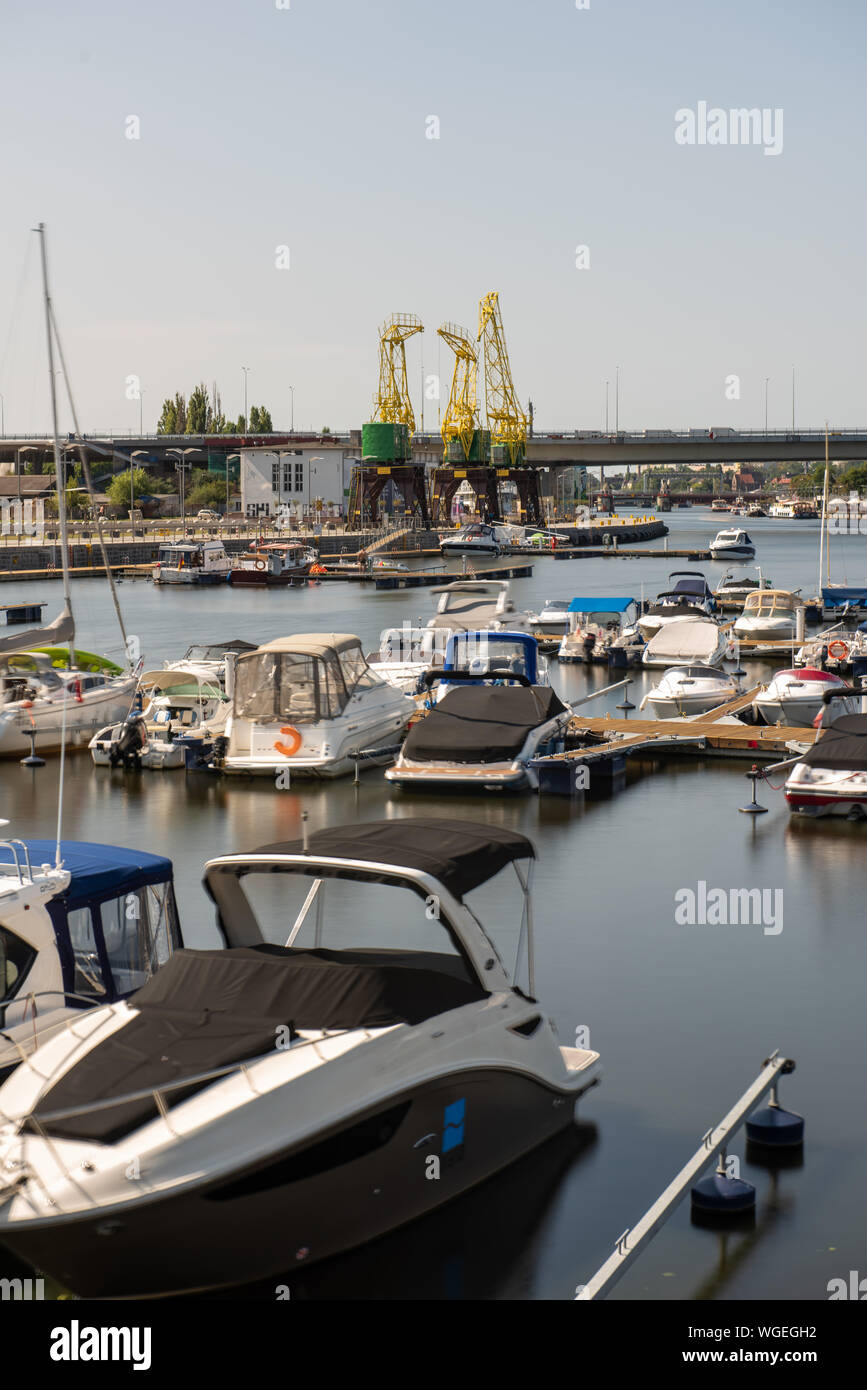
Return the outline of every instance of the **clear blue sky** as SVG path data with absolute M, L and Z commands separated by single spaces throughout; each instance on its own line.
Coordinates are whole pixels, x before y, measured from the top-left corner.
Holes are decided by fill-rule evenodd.
M 269 404 L 276 426 L 288 426 L 293 384 L 296 427 L 349 427 L 369 417 L 377 372 L 377 326 L 394 310 L 420 314 L 427 332 L 408 347 L 417 415 L 422 371 L 450 376 L 451 356 L 434 331 L 446 319 L 476 327 L 478 297 L 498 288 L 518 393 L 534 400 L 539 427 L 600 427 L 605 382 L 621 367 L 620 423 L 630 428 L 761 424 L 767 376 L 771 427 L 791 420 L 791 365 L 797 365 L 797 422 L 864 424 L 865 148 L 863 85 L 867 14 L 863 0 L 592 0 L 585 11 L 569 0 L 295 0 L 283 11 L 271 0 L 111 0 L 7 8 L 2 24 L 3 217 L 0 229 L 0 382 L 7 432 L 44 429 L 48 419 L 35 244 L 28 228 L 46 221 L 56 305 L 84 429 L 138 427 L 138 405 L 124 398 L 127 375 L 142 379 L 145 427 L 153 428 L 164 396 L 216 378 L 229 414 L 243 409 L 242 365 L 250 367 L 250 400 Z M 674 140 L 675 112 L 704 100 L 711 106 L 783 108 L 784 152 L 770 158 L 758 147 L 679 146 Z M 741 377 L 740 401 L 724 397 L 728 374 Z M 291 269 L 275 269 L 275 247 L 290 246 Z M 590 247 L 590 269 L 575 269 L 577 245 Z M 124 138 L 129 115 L 140 118 L 140 140 Z M 440 118 L 440 139 L 425 138 L 430 115 Z M 436 424 L 436 404 L 426 403 L 426 424 Z

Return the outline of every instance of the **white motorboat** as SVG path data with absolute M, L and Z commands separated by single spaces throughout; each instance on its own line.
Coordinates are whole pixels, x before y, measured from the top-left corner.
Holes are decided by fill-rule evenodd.
M 510 829 L 435 817 L 384 820 L 322 830 L 302 840 L 218 858 L 205 865 L 205 882 L 227 950 L 179 951 L 133 999 L 94 1011 L 36 1051 L 32 1068 L 19 1067 L 0 1091 L 0 1242 L 83 1298 L 162 1294 L 249 1282 L 344 1252 L 438 1208 L 573 1124 L 576 1103 L 601 1077 L 598 1053 L 559 1044 L 547 1011 L 535 999 L 530 884 L 534 847 Z M 521 890 L 522 925 L 498 940 L 484 929 L 475 892 L 512 864 Z
M 237 658 L 231 709 L 217 756 L 217 764 L 225 774 L 281 776 L 285 787 L 291 777 L 335 778 L 354 770 L 356 760 L 390 762 L 404 731 L 416 711 L 415 702 L 370 669 L 362 653 L 360 639 L 352 634 L 300 633 L 268 643 Z
M 754 641 L 791 641 L 796 636 L 797 610 L 802 602 L 796 593 L 778 589 L 763 589 L 747 595 L 742 613 L 735 621 L 733 631 L 736 638 Z
M 144 673 L 139 684 L 143 702 L 141 714 L 131 714 L 122 721 L 101 729 L 91 740 L 89 745 L 95 765 L 139 769 L 169 770 L 186 767 L 187 763 L 187 745 L 183 740 L 193 736 L 205 739 L 222 735 L 228 713 L 230 697 L 218 679 L 191 669 L 186 664 L 178 669 L 165 668 Z
M 544 641 L 564 637 L 569 630 L 569 613 L 570 601 L 563 599 L 549 599 L 538 614 L 530 615 L 530 628 L 539 640 Z
M 803 728 L 810 727 L 824 710 L 823 697 L 830 690 L 849 690 L 847 683 L 830 672 L 808 667 L 777 671 L 768 685 L 755 697 L 754 705 L 767 725 L 779 724 Z M 835 701 L 836 714 L 860 712 L 860 696 Z
M 733 655 L 730 640 L 725 632 L 710 618 L 679 617 L 666 624 L 648 641 L 642 656 L 642 665 L 656 667 L 695 666 L 718 667 L 728 655 Z
M 752 580 L 744 576 L 737 576 L 728 570 L 713 592 L 714 599 L 718 607 L 722 609 L 741 609 L 750 594 L 772 587 L 771 581 L 765 578 L 757 580 Z
M 122 999 L 143 985 L 182 943 L 174 897 L 172 862 L 166 858 L 114 846 L 67 841 L 56 841 L 15 839 L 0 841 L 0 956 L 4 992 L 0 1005 L 0 1077 L 5 1078 L 24 1059 L 85 1009 Z
M 649 704 L 657 718 L 689 717 L 706 713 L 735 698 L 740 690 L 739 681 L 732 675 L 728 675 L 711 666 L 690 665 L 674 667 L 666 670 L 658 683 L 642 699 L 639 709 L 643 710 Z
M 637 626 L 643 638 L 648 640 L 667 624 L 684 617 L 710 617 L 716 610 L 715 600 L 704 575 L 698 572 L 671 572 L 668 582 L 677 581 L 670 589 L 660 593 L 652 604 L 648 605 L 638 618 Z
M 226 582 L 236 561 L 228 555 L 221 541 L 185 541 L 180 543 L 160 545 L 158 560 L 152 572 L 153 583 L 163 585 L 209 585 Z
M 635 598 L 616 596 L 583 596 L 574 598 L 569 605 L 569 630 L 561 642 L 558 652 L 558 660 L 565 664 L 575 664 L 599 662 L 620 668 L 638 664 L 646 641 L 636 627 L 638 608 Z
M 710 545 L 711 556 L 715 560 L 735 560 L 744 561 L 754 558 L 756 551 L 755 546 L 745 530 L 732 528 L 719 531 L 717 535 Z
M 490 524 L 478 522 L 465 525 L 456 532 L 446 534 L 440 542 L 440 552 L 444 557 L 455 556 L 471 556 L 476 555 L 497 557 L 501 554 L 503 545 L 507 542 L 500 536 L 500 529 Z
M 414 628 L 406 624 L 402 627 L 383 630 L 379 648 L 367 654 L 366 659 L 370 668 L 391 685 L 408 695 L 417 694 L 421 688 L 421 678 L 427 670 L 442 665 L 451 631 L 444 628 Z
M 867 713 L 849 713 L 835 719 L 819 736 L 814 744 L 791 770 L 785 784 L 785 799 L 792 813 L 811 817 L 840 816 L 862 820 L 867 819 Z
M 429 628 L 446 628 L 452 631 L 478 630 L 483 628 L 531 631 L 530 615 L 517 611 L 510 597 L 510 586 L 507 580 L 458 580 L 446 585 L 433 588 L 430 593 L 439 596 L 435 616 L 427 622 Z
M 35 748 L 41 754 L 60 750 L 64 728 L 68 750 L 86 746 L 93 734 L 108 722 L 125 718 L 134 702 L 137 681 L 135 676 L 114 676 L 100 672 L 89 673 L 73 669 L 56 670 L 49 655 L 33 651 L 0 652 L 0 757 L 22 757 L 31 747 L 30 733 L 35 734 Z

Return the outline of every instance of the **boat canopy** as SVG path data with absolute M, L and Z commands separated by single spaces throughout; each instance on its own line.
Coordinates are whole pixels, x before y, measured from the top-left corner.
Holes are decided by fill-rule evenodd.
M 511 762 L 521 751 L 529 735 L 541 725 L 565 712 L 565 707 L 551 687 L 468 684 L 451 689 L 429 714 L 411 728 L 404 744 L 404 755 L 412 761 L 437 763 L 448 762 L 463 765 L 482 765 L 494 762 Z
M 220 660 L 228 653 L 233 652 L 237 653 L 257 650 L 257 644 L 240 639 L 233 639 L 223 643 L 201 644 L 194 644 L 190 646 L 182 660 L 189 661 Z
M 340 715 L 354 690 L 384 684 L 381 679 L 368 665 L 361 650 L 360 639 L 355 635 L 309 633 L 278 639 L 239 658 L 236 667 L 233 714 L 237 717 L 263 723 L 285 718 L 294 725 L 313 725 Z
M 798 596 L 789 591 L 770 589 L 761 589 L 747 595 L 744 606 L 744 613 L 768 615 L 775 613 L 793 612 L 798 605 Z
M 848 605 L 867 605 L 867 588 L 860 586 L 842 586 L 834 585 L 822 588 L 822 597 L 825 604 L 830 607 L 842 607 Z
M 867 770 L 867 714 L 849 714 L 836 719 L 822 734 L 800 761 L 809 766 L 835 770 L 858 771 Z
M 636 602 L 635 598 L 617 596 L 609 597 L 592 596 L 572 598 L 568 606 L 568 612 L 585 614 L 601 612 L 623 613 L 628 610 L 629 606 Z
M 266 845 L 252 852 L 256 856 L 273 857 L 306 855 L 313 859 L 357 861 L 370 866 L 387 865 L 390 869 L 405 867 L 425 873 L 438 880 L 457 898 L 486 882 L 515 860 L 535 859 L 535 849 L 531 841 L 521 834 L 498 826 L 438 817 L 409 817 L 397 820 L 383 820 L 320 830 L 310 834 L 306 848 L 301 840 Z M 316 877 L 352 876 L 339 868 L 314 863 Z M 211 890 L 211 873 L 220 868 L 220 861 L 208 866 L 206 887 Z M 525 687 L 498 693 L 528 693 Z M 435 711 L 420 723 L 426 724 L 434 717 Z
M 534 636 L 520 632 L 479 630 L 455 633 L 448 639 L 443 666 L 444 671 L 468 670 L 483 676 L 490 670 L 508 670 L 525 675 L 534 685 L 538 677 L 538 645 Z

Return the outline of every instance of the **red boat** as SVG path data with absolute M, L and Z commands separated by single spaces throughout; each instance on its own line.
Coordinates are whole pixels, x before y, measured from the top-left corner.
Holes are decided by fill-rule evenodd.
M 257 546 L 238 556 L 229 576 L 229 584 L 265 587 L 287 585 L 300 582 L 307 578 L 318 557 L 314 550 L 299 542 L 272 542 Z

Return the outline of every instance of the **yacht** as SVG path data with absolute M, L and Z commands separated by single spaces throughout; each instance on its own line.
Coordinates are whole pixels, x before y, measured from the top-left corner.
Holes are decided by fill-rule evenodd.
M 710 510 L 715 513 L 731 511 L 731 503 L 723 498 L 715 498 L 711 501 Z
M 162 669 L 143 673 L 139 685 L 143 710 L 101 730 L 92 737 L 89 745 L 94 765 L 140 769 L 168 770 L 186 767 L 188 742 L 191 736 L 210 739 L 222 733 L 228 712 L 229 700 L 223 686 L 218 680 L 188 669 Z
M 819 736 L 814 744 L 791 770 L 785 783 L 785 799 L 792 813 L 812 817 L 841 816 L 862 821 L 867 818 L 867 713 L 849 713 L 835 719 Z
M 756 642 L 781 641 L 791 641 L 796 636 L 796 617 L 801 601 L 797 593 L 776 589 L 763 589 L 749 594 L 746 598 L 741 616 L 735 620 L 733 630 L 735 637 Z
M 458 580 L 446 585 L 433 588 L 430 593 L 439 596 L 435 616 L 428 621 L 429 628 L 446 628 L 451 631 L 478 630 L 482 628 L 531 631 L 531 615 L 517 611 L 511 598 L 509 581 Z
M 561 599 L 549 599 L 539 613 L 530 616 L 530 623 L 531 629 L 538 639 L 542 641 L 562 638 L 569 631 L 569 600 Z
M 79 1020 L 83 1011 L 124 998 L 142 986 L 182 943 L 174 896 L 172 862 L 167 858 L 114 846 L 67 841 L 13 839 L 0 842 L 0 958 L 4 971 L 0 1023 L 0 1078 L 5 1079 L 17 1066 L 71 1020 Z
M 850 691 L 850 687 L 838 676 L 826 671 L 808 667 L 778 671 L 755 698 L 754 705 L 766 724 L 776 724 L 804 728 L 810 727 L 827 706 L 823 705 L 823 697 L 830 690 Z M 836 713 L 859 713 L 861 697 L 853 696 L 843 701 L 843 709 L 838 708 Z
M 718 667 L 726 657 L 732 655 L 731 644 L 727 635 L 712 619 L 699 617 L 678 617 L 665 625 L 648 641 L 642 656 L 642 664 L 655 667 L 700 666 Z
M 466 632 L 455 633 L 449 638 L 441 664 L 441 674 L 438 679 L 423 681 L 425 688 L 435 687 L 435 702 L 442 700 L 453 686 L 449 680 L 449 672 L 465 672 L 477 677 L 479 682 L 492 682 L 498 685 L 513 679 L 515 674 L 526 679 L 534 686 L 550 685 L 547 667 L 539 660 L 539 647 L 535 638 L 526 633 L 482 630 L 474 633 Z M 433 701 L 428 700 L 427 707 L 432 707 Z
M 795 503 L 790 501 L 777 501 L 769 506 L 767 514 L 771 518 L 793 519 L 797 516 Z
M 714 599 L 718 608 L 723 609 L 741 609 L 749 595 L 772 586 L 770 580 L 763 578 L 759 580 L 752 580 L 743 576 L 735 576 L 729 569 L 713 591 Z
M 709 546 L 713 560 L 748 560 L 753 558 L 756 552 L 755 547 L 746 531 L 741 529 L 732 528 L 719 531 Z
M 504 540 L 500 534 L 500 529 L 492 525 L 480 522 L 465 525 L 456 532 L 446 534 L 440 542 L 440 552 L 444 557 L 453 556 L 468 556 L 477 555 L 498 557 L 501 553 Z
M 685 617 L 709 617 L 715 612 L 716 606 L 714 598 L 703 573 L 686 571 L 669 574 L 669 583 L 676 581 L 671 588 L 659 594 L 654 602 L 648 605 L 638 618 L 637 625 L 643 639 L 648 640 L 669 622 Z
M 639 663 L 645 642 L 636 625 L 638 606 L 635 598 L 616 596 L 575 597 L 569 604 L 569 630 L 562 640 L 558 652 L 558 660 L 566 665 L 597 662 L 620 668 L 628 667 Z
M 371 670 L 391 685 L 408 695 L 419 693 L 422 688 L 421 678 L 427 670 L 443 665 L 446 648 L 451 632 L 443 628 L 411 627 L 407 624 L 401 628 L 385 629 L 382 634 L 379 648 L 367 654 L 365 658 Z
M 83 1298 L 169 1294 L 251 1282 L 358 1247 L 451 1201 L 573 1124 L 577 1103 L 601 1078 L 599 1054 L 559 1044 L 547 1009 L 536 1002 L 531 897 L 533 846 L 524 836 L 500 827 L 437 817 L 382 820 L 328 828 L 296 841 L 212 859 L 205 867 L 205 889 L 214 902 L 225 950 L 179 950 L 133 998 L 97 1009 L 37 1050 L 31 1067 L 19 1067 L 0 1090 L 0 1243 Z M 499 902 L 511 867 L 519 896 L 514 932 L 504 940 L 485 929 L 476 892 L 497 877 Z
M 649 704 L 657 718 L 687 717 L 704 714 L 735 698 L 740 690 L 739 681 L 732 675 L 728 675 L 711 666 L 689 665 L 674 667 L 666 670 L 658 683 L 644 696 L 639 707 L 641 711 Z
M 137 681 L 135 674 L 115 676 L 99 672 L 86 672 L 75 669 L 56 669 L 49 654 L 36 651 L 0 651 L 0 757 L 22 757 L 31 750 L 31 733 L 35 735 L 35 748 L 39 754 L 59 751 L 65 726 L 67 751 L 86 746 L 94 733 L 109 721 L 123 720 L 129 712 L 135 697 Z
M 390 762 L 406 726 L 416 713 L 415 701 L 371 670 L 362 653 L 360 639 L 352 634 L 300 633 L 268 643 L 237 658 L 231 706 L 223 737 L 215 742 L 215 763 L 225 774 L 283 776 L 285 786 L 290 776 L 325 778 L 341 776 L 355 769 L 356 760 Z
M 317 552 L 311 548 L 298 542 L 273 542 L 256 546 L 234 558 L 228 575 L 229 583 L 233 586 L 276 587 L 300 583 L 308 577 L 312 567 L 318 560 Z
M 160 545 L 159 556 L 152 573 L 153 583 L 163 585 L 169 584 L 204 585 L 221 583 L 227 580 L 234 561 L 226 552 L 222 541 L 185 541 L 180 543 Z
M 756 503 L 748 505 L 746 513 L 748 518 L 761 518 L 766 517 L 767 514 L 760 504 Z

